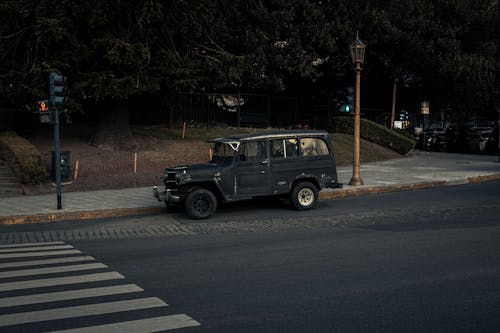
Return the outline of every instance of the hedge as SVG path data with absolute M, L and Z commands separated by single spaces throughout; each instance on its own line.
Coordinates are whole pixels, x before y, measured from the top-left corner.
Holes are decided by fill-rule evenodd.
M 0 132 L 0 153 L 14 169 L 22 183 L 39 183 L 46 180 L 45 169 L 43 166 L 42 156 L 38 149 L 27 140 L 19 136 L 13 131 L 7 131 L 3 132 Z
M 416 142 L 412 139 L 371 121 L 365 119 L 361 119 L 360 126 L 360 136 L 362 138 L 388 148 L 393 150 L 400 154 L 404 155 L 414 148 Z M 328 130 L 335 133 L 340 133 L 353 134 L 354 120 L 350 117 L 337 117 L 331 122 L 330 122 Z

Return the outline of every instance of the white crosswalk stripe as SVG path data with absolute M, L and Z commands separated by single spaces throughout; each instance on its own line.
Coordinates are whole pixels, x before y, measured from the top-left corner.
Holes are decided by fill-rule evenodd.
M 0 249 L 7 248 L 13 248 L 24 247 L 35 246 L 54 245 L 64 245 L 65 243 L 61 241 L 55 241 L 53 242 L 44 242 L 30 243 L 12 244 L 4 245 L 0 245 Z
M 37 288 L 55 286 L 72 284 L 85 283 L 117 279 L 122 279 L 125 277 L 119 273 L 113 272 L 108 272 L 104 273 L 99 273 L 75 276 L 31 280 L 23 281 L 19 281 L 7 283 L 0 283 L 0 291 L 8 291 Z
M 152 313 L 168 311 L 168 304 L 156 297 L 147 297 L 141 296 L 144 290 L 135 284 L 118 284 L 125 277 L 117 272 L 109 271 L 109 267 L 101 263 L 97 263 L 93 257 L 81 255 L 82 252 L 63 242 L 43 242 L 35 243 L 0 245 L 0 308 L 8 311 L 0 315 L 0 332 L 9 331 L 19 325 L 22 332 L 27 331 L 25 326 L 34 327 L 33 331 L 40 331 L 36 325 L 44 321 L 43 331 L 50 330 L 52 322 L 58 333 L 88 333 L 92 332 L 109 333 L 121 332 L 140 333 L 165 331 L 201 325 L 187 314 L 163 314 L 152 317 L 147 315 L 149 309 L 159 309 Z M 72 318 L 84 318 L 99 315 L 100 321 L 93 326 L 90 319 L 68 321 Z M 116 316 L 110 317 L 105 324 L 106 315 L 121 313 L 129 320 L 117 322 Z M 87 300 L 83 305 L 75 305 L 76 300 Z M 69 306 L 59 305 L 64 301 L 71 302 Z M 83 322 L 86 327 L 74 327 Z M 35 260 L 28 259 L 32 257 L 43 257 Z M 126 314 L 135 313 L 132 319 Z M 88 270 L 96 270 L 93 272 L 81 273 Z M 55 275 L 51 279 L 45 275 Z M 24 310 L 24 306 L 31 306 Z M 43 274 L 43 278 L 37 277 Z M 68 289 L 74 286 L 78 288 Z M 66 329 L 60 329 L 72 325 Z
M 61 250 L 70 249 L 74 247 L 70 245 L 56 245 L 54 246 L 48 246 L 34 247 L 10 248 L 4 249 L 0 249 L 0 253 L 4 253 L 17 252 L 15 253 L 22 252 L 31 252 L 41 250 L 46 250 L 44 251 L 51 250 Z
M 0 315 L 0 327 L 26 323 L 45 321 L 58 319 L 71 318 L 101 314 L 106 314 L 132 310 L 145 309 L 150 308 L 167 306 L 167 304 L 158 298 L 154 297 L 149 298 L 145 298 L 122 301 L 111 302 L 60 308 L 46 310 L 27 312 L 16 313 L 14 314 Z
M 16 262 L 0 263 L 0 269 L 7 268 L 21 267 L 30 266 L 36 266 L 52 264 L 61 263 L 68 263 L 86 261 L 94 261 L 95 259 L 90 256 L 80 256 L 76 257 L 69 257 L 53 259 L 35 260 Z
M 18 258 L 25 257 L 35 257 L 52 256 L 56 256 L 72 254 L 81 254 L 81 251 L 77 250 L 67 250 L 65 251 L 47 251 L 20 253 L 16 253 L 0 254 L 0 259 Z
M 51 333 L 93 333 L 97 332 L 102 333 L 121 333 L 125 332 L 130 333 L 150 333 L 181 328 L 195 326 L 200 326 L 200 324 L 190 317 L 184 314 L 173 315 L 140 320 L 122 322 L 113 324 L 103 325 L 74 329 L 59 331 L 48 332 Z
M 52 267 L 44 268 L 30 269 L 18 270 L 14 271 L 0 272 L 0 279 L 5 278 L 17 277 L 38 275 L 43 274 L 50 274 L 68 272 L 87 270 L 105 268 L 109 267 L 100 263 L 92 263 L 90 264 L 73 265 L 65 266 Z
M 143 289 L 134 284 L 128 284 L 124 285 L 119 285 L 108 287 L 104 287 L 81 289 L 59 292 L 46 293 L 12 297 L 0 298 L 0 307 L 9 307 L 23 305 L 44 303 L 68 300 L 79 299 L 103 296 L 121 294 L 144 291 Z

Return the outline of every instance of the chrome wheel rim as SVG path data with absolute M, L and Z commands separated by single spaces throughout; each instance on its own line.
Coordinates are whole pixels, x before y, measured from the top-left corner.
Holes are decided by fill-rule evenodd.
M 314 192 L 309 188 L 302 188 L 298 193 L 298 202 L 303 206 L 308 206 L 312 204 L 314 200 Z

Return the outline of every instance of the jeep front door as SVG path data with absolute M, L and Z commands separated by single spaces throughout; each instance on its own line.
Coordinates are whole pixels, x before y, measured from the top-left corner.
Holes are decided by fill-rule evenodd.
M 270 195 L 270 184 L 269 161 L 266 146 L 266 141 L 256 141 L 252 142 L 247 142 L 240 145 L 237 161 L 236 160 L 237 165 L 235 169 L 235 189 L 238 196 L 248 197 L 266 195 Z

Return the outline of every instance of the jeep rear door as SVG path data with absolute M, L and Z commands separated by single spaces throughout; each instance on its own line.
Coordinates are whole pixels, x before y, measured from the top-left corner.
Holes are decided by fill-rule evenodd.
M 274 194 L 281 194 L 289 192 L 293 180 L 304 170 L 306 170 L 307 166 L 301 159 L 299 150 L 298 139 L 296 138 L 281 138 L 279 139 L 274 139 L 270 141 L 271 164 L 272 184 L 272 190 Z

